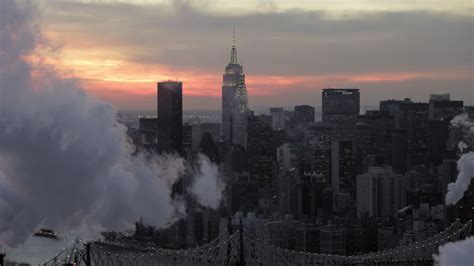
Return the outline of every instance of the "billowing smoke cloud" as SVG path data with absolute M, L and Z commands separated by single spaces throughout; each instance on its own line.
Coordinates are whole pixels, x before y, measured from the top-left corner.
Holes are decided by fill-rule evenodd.
M 199 154 L 200 169 L 200 173 L 194 179 L 189 191 L 193 195 L 194 195 L 199 204 L 210 207 L 215 209 L 219 206 L 220 202 L 221 196 L 225 187 L 223 181 L 219 178 L 215 178 L 218 174 L 218 170 L 210 161 L 206 156 Z
M 439 255 L 434 255 L 435 265 L 446 266 L 450 266 L 454 265 L 459 266 L 470 266 L 474 265 L 474 257 L 472 253 L 474 249 L 474 237 L 471 237 L 464 240 L 445 244 L 445 245 L 439 247 Z
M 463 128 L 467 133 L 468 134 L 474 134 L 474 121 L 471 121 L 469 118 L 467 113 L 463 113 L 453 118 L 450 123 L 454 126 L 459 128 Z
M 472 178 L 474 177 L 474 152 L 468 152 L 470 153 L 463 154 L 457 163 L 459 171 L 456 181 L 453 183 L 448 184 L 448 191 L 446 195 L 446 204 L 450 204 L 454 205 L 462 198 L 464 193 L 468 188 Z
M 463 197 L 464 193 L 469 187 L 471 180 L 474 176 L 474 152 L 472 151 L 463 154 L 457 163 L 459 172 L 456 181 L 453 183 L 448 184 L 448 191 L 445 198 L 446 204 L 450 204 L 454 205 Z M 474 135 L 474 122 L 470 120 L 466 114 L 462 114 L 455 117 L 450 123 L 454 126 L 460 128 L 464 131 L 466 139 L 472 139 Z M 461 141 L 458 146 L 461 152 L 470 146 L 463 141 Z M 467 141 L 472 144 L 470 140 Z
M 29 64 L 27 59 L 43 41 L 35 21 L 35 6 L 29 1 L 1 0 L 0 6 L 0 243 L 13 246 L 25 240 L 40 224 L 44 223 L 60 230 L 73 230 L 77 228 L 100 228 L 119 230 L 127 227 L 141 216 L 146 222 L 162 228 L 185 214 L 185 204 L 180 198 L 171 198 L 171 187 L 185 173 L 185 162 L 180 158 L 170 155 L 155 157 L 148 154 L 131 155 L 134 150 L 126 135 L 126 128 L 116 121 L 116 112 L 113 107 L 87 95 L 78 82 L 59 78 L 45 66 Z M 203 174 L 208 181 L 216 178 L 218 171 L 203 158 Z M 212 200 L 197 200 L 207 207 L 217 206 L 221 194 L 216 194 Z

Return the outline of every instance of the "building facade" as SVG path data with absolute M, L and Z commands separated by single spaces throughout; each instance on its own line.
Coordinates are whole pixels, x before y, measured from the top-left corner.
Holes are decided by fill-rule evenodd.
M 271 183 L 273 176 L 273 163 L 276 152 L 273 146 L 273 139 L 272 120 L 271 116 L 263 115 L 252 115 L 248 117 L 248 167 L 250 179 L 256 181 L 262 185 L 268 185 Z
M 172 81 L 167 81 L 163 82 L 159 82 L 157 87 L 158 91 L 158 113 L 158 146 L 161 151 L 183 153 L 183 135 L 182 102 L 182 82 Z
M 228 145 L 237 144 L 243 147 L 246 147 L 246 131 L 247 127 L 246 125 L 248 113 L 248 99 L 247 90 L 245 82 L 245 75 L 242 66 L 239 62 L 237 56 L 237 52 L 234 39 L 234 42 L 231 52 L 231 58 L 229 63 L 225 69 L 225 74 L 223 75 L 222 96 L 222 131 L 221 133 L 225 141 Z
M 358 89 L 334 88 L 323 89 L 322 96 L 322 121 L 329 123 L 333 126 L 334 129 L 333 133 L 335 138 L 342 139 L 349 139 L 353 138 L 353 134 L 360 108 L 360 94 Z
M 311 123 L 315 121 L 315 111 L 314 107 L 307 105 L 298 105 L 300 106 L 295 106 L 294 111 L 295 119 L 295 123 L 297 126 L 301 126 L 305 127 L 310 123 Z
M 429 117 L 429 108 L 428 103 L 403 103 L 400 107 L 400 128 L 406 131 L 407 159 L 406 165 L 408 171 L 413 167 L 411 166 L 424 164 L 428 162 L 429 122 L 428 115 Z

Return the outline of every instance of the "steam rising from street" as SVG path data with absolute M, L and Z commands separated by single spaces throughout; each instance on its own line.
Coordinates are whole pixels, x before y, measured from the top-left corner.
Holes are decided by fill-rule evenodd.
M 212 164 L 208 158 L 203 155 L 199 155 L 200 169 L 200 173 L 194 178 L 193 183 L 190 189 L 191 194 L 195 196 L 196 200 L 203 206 L 208 206 L 212 208 L 217 208 L 220 202 L 220 198 L 223 192 L 225 185 L 219 178 L 215 178 L 218 174 L 217 168 Z
M 59 79 L 52 70 L 42 65 L 32 65 L 26 58 L 35 52 L 36 47 L 45 43 L 36 24 L 37 15 L 33 3 L 26 1 L 1 0 L 0 5 L 0 239 L 5 245 L 14 246 L 25 240 L 40 224 L 45 223 L 59 230 L 74 230 L 79 228 L 118 230 L 126 228 L 141 217 L 149 224 L 162 228 L 185 214 L 185 205 L 181 198 L 171 198 L 171 188 L 185 173 L 184 159 L 171 155 L 156 157 L 145 154 L 131 155 L 134 149 L 127 137 L 126 128 L 116 120 L 117 113 L 112 106 L 87 95 L 78 81 Z M 199 177 L 190 189 L 201 205 L 214 208 L 219 205 L 222 189 L 212 189 L 213 196 L 202 195 L 201 179 L 218 185 L 218 170 L 207 159 L 201 156 L 203 168 Z
M 474 152 L 472 151 L 463 154 L 457 163 L 459 172 L 456 181 L 453 183 L 448 184 L 448 191 L 446 195 L 446 204 L 455 205 L 463 196 L 465 191 L 468 189 L 469 185 L 474 177 Z M 452 125 L 462 129 L 466 136 L 465 137 L 472 145 L 474 138 L 474 122 L 470 120 L 466 114 L 462 114 L 455 117 L 451 122 Z M 461 141 L 459 146 L 461 152 L 469 146 L 463 141 Z
M 445 244 L 445 245 L 439 247 L 439 255 L 434 256 L 435 261 L 435 265 L 446 266 L 456 265 L 459 266 L 469 266 L 474 265 L 474 256 L 471 254 L 474 249 L 474 237 L 471 237 L 464 240 Z

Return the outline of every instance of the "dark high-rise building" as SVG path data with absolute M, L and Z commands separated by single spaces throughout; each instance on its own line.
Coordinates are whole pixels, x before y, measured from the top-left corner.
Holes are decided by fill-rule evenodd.
M 333 225 L 326 225 L 320 227 L 320 252 L 324 254 L 331 254 L 346 255 L 346 228 Z
M 412 102 L 410 98 L 406 98 L 403 100 L 388 100 L 380 101 L 380 103 L 379 110 L 383 112 L 387 112 L 394 117 L 395 128 L 400 128 L 400 108 L 401 104 L 406 103 L 410 103 Z
M 153 147 L 155 147 L 157 143 L 157 131 L 158 127 L 157 118 L 155 117 L 140 117 L 139 120 L 139 128 L 140 136 L 141 142 L 140 140 L 141 145 Z
M 356 125 L 355 140 L 355 148 L 358 172 L 361 173 L 366 172 L 369 166 L 372 166 L 377 164 L 390 163 L 391 143 L 388 142 L 389 137 L 389 131 L 394 128 L 394 117 L 387 112 L 381 111 L 367 111 L 365 115 L 361 115 L 358 117 L 358 121 Z
M 306 126 L 310 123 L 314 122 L 315 120 L 315 111 L 314 107 L 307 105 L 301 105 L 299 106 L 295 106 L 294 111 L 295 120 L 295 124 L 298 125 Z
M 424 164 L 428 162 L 428 144 L 429 136 L 428 138 L 429 125 L 428 112 L 429 108 L 428 103 L 404 103 L 400 105 L 400 127 L 406 131 L 407 157 L 407 169 L 410 170 L 412 166 Z
M 429 161 L 435 165 L 440 165 L 443 161 L 443 156 L 446 150 L 449 134 L 448 130 L 449 128 L 449 124 L 450 120 L 430 120 L 429 123 Z
M 407 188 L 407 184 L 402 175 L 398 174 L 395 174 L 389 166 L 377 166 L 373 167 L 369 167 L 369 171 L 363 174 L 357 175 L 357 196 L 356 200 L 357 214 L 360 218 L 366 211 L 369 216 L 395 218 L 398 210 L 405 206 L 406 202 L 405 195 Z
M 217 164 L 220 163 L 220 160 L 217 147 L 214 142 L 211 133 L 207 132 L 205 132 L 201 140 L 199 147 L 200 151 L 207 156 L 210 160 L 212 162 Z
M 248 163 L 248 168 L 250 179 L 258 182 L 263 185 L 267 185 L 271 183 L 273 175 L 273 159 L 275 155 L 273 140 L 272 120 L 271 116 L 263 115 L 252 115 L 248 117 L 248 135 L 247 139 Z
M 154 131 L 156 132 L 158 127 L 157 118 L 153 117 L 139 117 L 139 129 L 142 130 L 147 130 Z
M 435 165 L 440 165 L 443 160 L 443 155 L 447 147 L 447 143 L 449 136 L 448 131 L 451 119 L 463 112 L 463 101 L 452 101 L 449 94 L 430 94 L 429 109 L 429 161 Z
M 339 89 L 329 88 L 322 91 L 322 121 L 330 123 L 334 129 L 334 137 L 338 139 L 349 139 L 353 138 L 353 134 L 360 108 L 360 94 L 358 89 Z
M 270 108 L 270 114 L 272 117 L 272 126 L 274 130 L 282 130 L 285 128 L 285 124 L 286 116 L 284 108 L 280 107 L 273 107 L 275 108 Z
M 247 106 L 248 102 L 247 88 L 245 82 L 245 74 L 243 73 L 243 69 L 237 58 L 237 52 L 234 38 L 234 43 L 231 50 L 231 58 L 229 63 L 225 69 L 225 74 L 223 75 L 222 96 L 222 134 L 226 143 L 229 144 L 237 144 L 245 148 L 245 139 L 247 127 L 246 125 L 247 117 L 249 111 Z
M 320 179 L 325 179 L 328 183 L 330 179 L 331 149 L 331 139 L 332 127 L 327 123 L 321 122 L 317 122 L 310 126 L 306 132 L 305 137 L 305 148 L 303 151 L 303 157 L 300 161 L 300 167 L 302 167 L 304 172 L 303 175 L 309 175 L 318 177 Z
M 442 95 L 435 94 L 430 95 L 429 108 L 429 120 L 449 120 L 463 112 L 463 101 L 456 101 L 450 100 L 450 94 L 440 94 Z
M 446 152 L 442 161 L 442 164 L 438 166 L 438 190 L 441 194 L 442 195 L 446 195 L 448 186 L 448 184 L 455 181 L 458 174 L 457 164 L 457 160 L 456 155 L 454 151 L 450 151 L 452 152 Z
M 233 172 L 241 174 L 248 171 L 248 157 L 247 152 L 244 148 L 239 145 L 231 145 L 225 152 L 224 157 L 225 165 Z M 218 146 L 218 150 L 219 152 L 219 148 Z
M 407 169 L 406 161 L 407 163 L 406 157 L 407 153 L 406 152 L 407 148 L 406 141 L 406 134 L 405 130 L 396 129 L 389 132 L 389 137 L 390 135 L 389 141 L 391 148 L 390 160 L 394 172 L 398 174 L 405 173 Z
M 353 142 L 346 140 L 342 140 L 338 141 L 332 141 L 331 152 L 331 186 L 334 192 L 354 192 L 355 188 L 355 163 Z
M 204 122 L 200 124 L 200 140 L 206 132 L 210 133 L 214 142 L 217 143 L 220 141 L 220 135 L 221 125 L 220 123 Z
M 192 139 L 193 134 L 192 125 L 186 123 L 186 124 L 183 125 L 183 148 L 185 151 L 192 150 L 193 146 L 193 137 Z
M 359 114 L 360 106 L 360 96 L 359 89 L 333 88 L 329 88 L 327 89 L 323 89 L 322 96 L 322 103 L 323 121 L 329 119 L 329 115 L 342 114 Z
M 164 82 L 158 82 L 158 143 L 160 150 L 168 152 L 174 151 L 183 154 L 183 136 L 182 113 L 182 82 L 170 81 L 166 81 Z

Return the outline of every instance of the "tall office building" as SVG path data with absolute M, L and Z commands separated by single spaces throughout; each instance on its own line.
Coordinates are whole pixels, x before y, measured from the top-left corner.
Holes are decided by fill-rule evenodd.
M 352 138 L 354 129 L 360 109 L 360 96 L 359 89 L 347 89 L 343 88 L 337 89 L 333 88 L 323 89 L 322 96 L 322 121 L 332 124 L 334 131 L 334 137 L 339 139 Z
M 441 165 L 439 165 L 438 170 L 438 190 L 441 194 L 442 195 L 446 195 L 447 191 L 448 184 L 455 181 L 458 174 L 457 163 L 455 152 L 450 152 L 445 155 L 446 158 L 444 158 Z
M 171 152 L 173 151 L 183 154 L 183 136 L 182 113 L 182 82 L 170 81 L 166 81 L 164 82 L 158 82 L 157 90 L 158 90 L 158 145 L 161 151 Z
M 456 101 L 450 100 L 450 94 L 432 94 L 431 93 L 429 103 L 429 161 L 435 165 L 439 165 L 443 163 L 443 155 L 446 151 L 449 134 L 449 127 L 451 119 L 463 112 L 463 101 Z
M 140 145 L 146 146 L 155 147 L 157 143 L 157 131 L 158 127 L 157 118 L 153 117 L 139 117 L 139 130 L 140 134 L 139 141 Z
M 273 175 L 273 164 L 275 153 L 273 145 L 273 139 L 272 120 L 271 116 L 263 115 L 251 115 L 248 119 L 248 169 L 250 178 L 255 181 L 264 186 L 268 185 L 271 183 Z
M 331 186 L 334 192 L 349 192 L 354 195 L 355 185 L 355 152 L 353 142 L 348 140 L 333 140 L 331 147 Z
M 429 102 L 429 120 L 442 120 L 449 119 L 449 120 L 463 112 L 463 101 L 458 101 L 450 100 L 450 94 L 431 94 Z
M 344 227 L 340 227 L 332 224 L 328 225 L 322 226 L 320 228 L 320 252 L 324 254 L 329 254 L 346 255 L 346 231 L 347 231 Z
M 390 147 L 391 152 L 389 153 L 390 159 L 387 161 L 391 162 L 392 168 L 394 172 L 398 174 L 405 173 L 407 169 L 406 161 L 406 155 L 407 157 L 406 150 L 407 148 L 406 143 L 406 131 L 399 129 L 394 129 L 389 132 L 389 138 L 388 140 Z
M 406 205 L 406 197 L 407 183 L 403 176 L 393 173 L 393 172 L 390 166 L 375 166 L 369 168 L 368 172 L 357 176 L 357 191 L 356 204 L 358 217 L 362 217 L 363 213 L 367 213 L 371 217 L 378 217 L 395 218 L 399 210 Z
M 406 130 L 407 159 L 407 170 L 410 170 L 412 166 L 424 164 L 428 162 L 429 122 L 429 108 L 428 103 L 402 103 L 400 106 L 400 128 Z
M 294 110 L 295 120 L 295 124 L 301 126 L 305 127 L 310 123 L 314 122 L 315 120 L 315 111 L 314 107 L 307 105 L 301 105 L 299 106 L 295 106 Z
M 360 96 L 359 89 L 350 89 L 342 88 L 338 89 L 334 88 L 323 89 L 322 96 L 322 101 L 323 121 L 330 119 L 332 115 L 345 114 L 359 114 L 360 104 Z
M 272 117 L 272 124 L 273 130 L 282 130 L 285 128 L 285 124 L 286 116 L 284 108 L 280 107 L 273 107 L 275 108 L 270 108 L 270 114 Z
M 320 122 L 316 122 L 306 130 L 304 144 L 306 149 L 302 150 L 304 155 L 301 161 L 303 170 L 303 175 L 310 175 L 315 176 L 321 179 L 324 179 L 329 182 L 330 178 L 331 152 L 331 138 L 332 128 L 328 123 Z
M 193 129 L 191 124 L 185 123 L 183 126 L 182 130 L 183 134 L 183 149 L 186 151 L 191 151 L 193 148 L 193 140 L 192 138 L 193 134 L 192 129 Z
M 205 122 L 200 124 L 200 132 L 201 134 L 200 139 L 202 139 L 202 137 L 207 131 L 211 135 L 214 142 L 217 143 L 220 141 L 220 134 L 221 124 L 219 123 Z
M 231 56 L 229 64 L 225 67 L 225 74 L 223 75 L 222 96 L 222 134 L 226 143 L 229 144 L 237 144 L 245 148 L 246 140 L 247 118 L 249 110 L 248 109 L 248 100 L 247 89 L 245 83 L 245 77 L 242 66 L 238 61 L 236 46 L 234 37 L 234 43 L 231 50 Z
M 410 98 L 406 98 L 403 100 L 386 100 L 380 101 L 380 103 L 379 108 L 381 112 L 387 112 L 394 117 L 394 125 L 396 129 L 400 129 L 400 106 L 404 103 L 410 103 L 412 102 Z
M 387 112 L 381 111 L 367 111 L 366 114 L 359 116 L 356 126 L 355 137 L 355 148 L 358 172 L 361 173 L 367 171 L 368 167 L 376 164 L 385 163 L 391 163 L 391 144 L 388 140 L 390 136 L 389 131 L 394 129 L 394 117 Z

